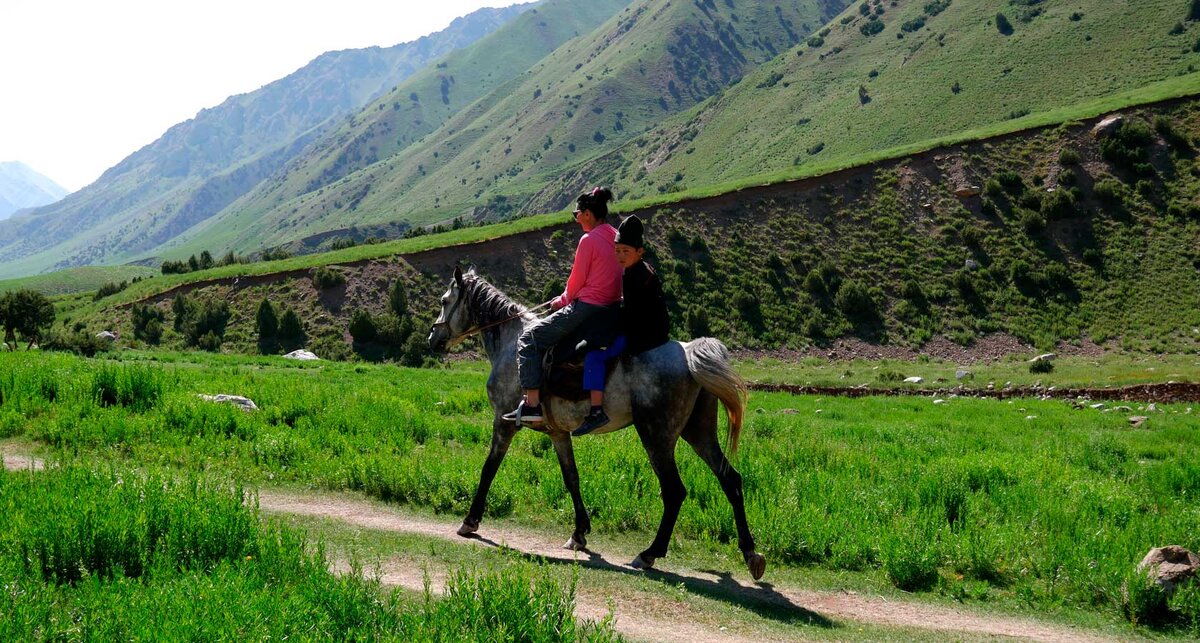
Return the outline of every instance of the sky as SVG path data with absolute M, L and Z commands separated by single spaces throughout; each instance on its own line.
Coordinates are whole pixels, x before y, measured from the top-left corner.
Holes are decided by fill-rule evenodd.
M 170 126 L 195 116 L 201 109 L 216 106 L 232 95 L 246 93 L 292 73 L 325 51 L 399 44 L 441 30 L 455 18 L 482 7 L 514 5 L 511 0 L 380 1 L 376 0 L 207 0 L 203 2 L 151 0 L 0 0 L 0 161 L 20 161 L 71 191 L 81 189 L 134 151 L 160 137 Z

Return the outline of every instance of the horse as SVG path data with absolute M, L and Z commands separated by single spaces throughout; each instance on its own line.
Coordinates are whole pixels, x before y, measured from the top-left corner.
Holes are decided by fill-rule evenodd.
M 724 405 L 729 418 L 727 443 L 731 454 L 735 454 L 743 417 L 747 385 L 732 368 L 727 349 L 718 339 L 702 338 L 684 343 L 672 341 L 638 355 L 621 357 L 609 376 L 604 405 L 611 422 L 591 435 L 607 433 L 633 425 L 660 484 L 663 511 L 654 541 L 629 564 L 636 569 L 651 569 L 657 560 L 667 555 L 668 545 L 686 493 L 674 456 L 678 439 L 682 437 L 713 472 L 732 507 L 742 556 L 754 580 L 761 579 L 767 563 L 758 552 L 745 515 L 742 478 L 726 457 L 717 438 L 718 400 Z M 472 503 L 457 533 L 470 538 L 479 530 L 491 484 L 520 425 L 501 419 L 504 413 L 516 407 L 522 396 L 517 369 L 517 337 L 539 318 L 528 308 L 514 301 L 474 271 L 457 269 L 440 301 L 440 313 L 427 338 L 432 351 L 443 355 L 449 348 L 477 332 L 491 365 L 486 389 L 493 414 L 491 444 Z M 589 409 L 588 401 L 572 401 L 546 394 L 543 398 L 544 423 L 531 428 L 550 437 L 574 508 L 574 531 L 563 548 L 584 551 L 591 524 L 579 490 L 579 478 L 573 453 L 571 430 L 578 426 Z

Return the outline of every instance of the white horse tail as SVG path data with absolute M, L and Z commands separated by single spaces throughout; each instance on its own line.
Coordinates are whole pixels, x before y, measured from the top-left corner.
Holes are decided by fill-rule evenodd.
M 733 370 L 731 363 L 729 353 L 725 345 L 717 339 L 705 337 L 688 342 L 685 347 L 688 368 L 692 376 L 705 390 L 714 395 L 722 402 L 728 415 L 729 422 L 727 438 L 729 452 L 731 457 L 736 454 L 738 440 L 743 420 L 748 388 L 742 377 Z

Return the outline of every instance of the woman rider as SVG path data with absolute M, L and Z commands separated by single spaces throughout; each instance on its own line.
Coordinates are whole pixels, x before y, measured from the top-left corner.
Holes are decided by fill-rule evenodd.
M 603 409 L 603 403 L 607 362 L 623 353 L 633 356 L 662 345 L 669 340 L 670 321 L 661 281 L 654 270 L 644 259 L 643 222 L 635 215 L 630 215 L 620 224 L 614 244 L 616 257 L 623 269 L 622 303 L 619 320 L 619 334 L 608 348 L 592 350 L 585 357 L 584 388 L 590 392 L 591 409 L 581 425 L 571 433 L 575 436 L 584 435 L 606 425 L 609 419 Z
M 596 314 L 621 301 L 622 267 L 617 261 L 614 249 L 615 229 L 607 223 L 608 203 L 614 197 L 609 189 L 599 187 L 579 196 L 574 216 L 584 232 L 578 244 L 571 273 L 564 292 L 551 302 L 553 313 L 525 330 L 518 339 L 517 354 L 520 385 L 524 390 L 523 400 L 514 411 L 505 415 L 504 419 L 521 424 L 535 424 L 543 421 L 539 392 L 543 378 L 542 358 L 545 352 Z

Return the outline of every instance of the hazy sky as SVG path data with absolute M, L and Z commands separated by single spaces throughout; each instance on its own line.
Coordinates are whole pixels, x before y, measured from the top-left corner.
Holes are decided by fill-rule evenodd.
M 194 116 L 202 108 L 216 106 L 229 96 L 251 91 L 293 72 L 323 52 L 340 49 L 395 45 L 443 29 L 455 18 L 484 6 L 508 6 L 512 0 L 379 1 L 375 0 L 208 0 L 204 2 L 175 2 L 167 0 L 0 0 L 0 161 L 21 161 L 72 191 L 85 186 L 129 154 L 158 138 L 171 126 Z

